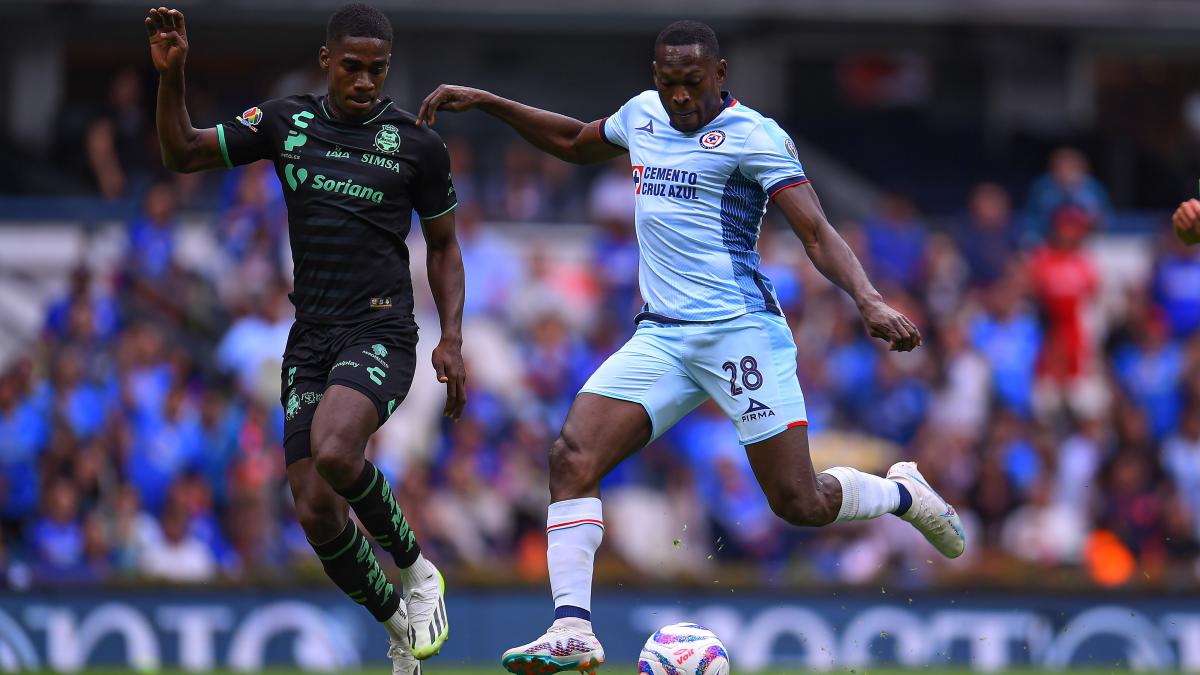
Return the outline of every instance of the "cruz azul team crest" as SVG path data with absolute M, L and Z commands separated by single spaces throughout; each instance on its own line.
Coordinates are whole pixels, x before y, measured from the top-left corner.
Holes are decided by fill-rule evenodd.
M 726 139 L 726 133 L 720 130 L 714 130 L 705 133 L 700 137 L 699 142 L 702 147 L 706 149 L 714 149 L 720 146 Z
M 389 154 L 393 154 L 398 150 L 400 143 L 398 128 L 390 124 L 384 124 L 376 135 L 374 141 L 374 147 L 379 152 Z

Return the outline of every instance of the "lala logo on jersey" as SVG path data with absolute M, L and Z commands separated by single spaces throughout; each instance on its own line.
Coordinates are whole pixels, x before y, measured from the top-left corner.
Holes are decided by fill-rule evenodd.
M 715 130 L 704 133 L 700 138 L 699 142 L 702 147 L 706 149 L 714 149 L 721 145 L 726 140 L 726 133 L 720 130 Z
M 262 120 L 263 116 L 263 112 L 260 107 L 255 106 L 248 109 L 236 118 L 240 123 L 249 128 L 253 131 L 257 131 L 257 126 Z

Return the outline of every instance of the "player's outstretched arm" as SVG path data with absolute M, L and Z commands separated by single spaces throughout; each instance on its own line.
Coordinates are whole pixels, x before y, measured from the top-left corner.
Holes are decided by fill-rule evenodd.
M 462 340 L 462 318 L 465 294 L 464 269 L 459 245 L 455 233 L 455 221 L 454 210 L 421 222 L 427 245 L 427 275 L 440 319 L 442 338 L 433 353 L 432 360 L 439 381 L 447 385 L 447 398 L 443 415 L 458 420 L 466 405 L 465 368 L 461 352 Z
M 599 121 L 585 123 L 570 117 L 518 103 L 483 90 L 453 85 L 441 85 L 426 97 L 418 111 L 418 123 L 435 124 L 437 111 L 459 112 L 474 109 L 488 113 L 509 125 L 534 146 L 564 161 L 579 164 L 587 164 L 605 161 L 623 154 L 627 151 L 606 142 L 600 136 Z
M 1188 245 L 1193 245 L 1200 242 L 1200 200 L 1190 199 L 1180 204 L 1173 215 L 1172 222 L 1177 237 L 1184 243 Z
M 156 123 L 164 166 L 173 171 L 190 172 L 225 166 L 216 129 L 194 129 L 184 103 L 184 67 L 188 50 L 188 43 L 183 14 L 178 10 L 160 7 L 150 10 L 145 22 L 148 35 L 152 61 L 160 76 L 156 115 Z
M 887 305 L 867 277 L 861 264 L 848 245 L 828 221 L 811 184 L 806 183 L 785 189 L 773 198 L 803 243 L 810 258 L 821 273 L 853 297 L 872 336 L 888 341 L 891 351 L 910 351 L 922 344 L 921 336 L 915 325 L 905 316 Z

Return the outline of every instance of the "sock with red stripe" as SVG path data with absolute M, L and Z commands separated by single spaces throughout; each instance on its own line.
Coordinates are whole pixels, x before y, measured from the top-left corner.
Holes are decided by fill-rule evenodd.
M 573 617 L 590 621 L 590 605 L 594 558 L 603 536 L 603 522 L 601 500 L 597 498 L 582 498 L 552 503 L 548 509 L 547 530 L 548 547 L 547 558 L 550 578 L 555 605 L 555 619 Z

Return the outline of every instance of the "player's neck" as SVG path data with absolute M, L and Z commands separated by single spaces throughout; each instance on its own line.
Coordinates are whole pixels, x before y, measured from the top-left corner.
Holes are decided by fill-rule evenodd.
M 383 99 L 376 98 L 372 101 L 372 105 L 366 112 L 359 114 L 352 114 L 342 109 L 336 102 L 333 96 L 327 93 L 325 98 L 328 111 L 330 116 L 335 120 L 349 123 L 360 122 L 372 116 L 378 109 Z

